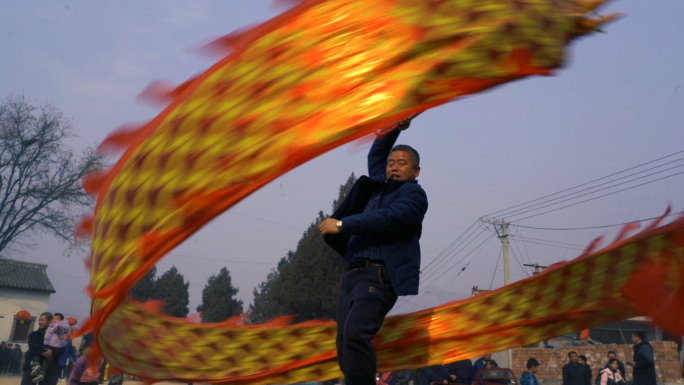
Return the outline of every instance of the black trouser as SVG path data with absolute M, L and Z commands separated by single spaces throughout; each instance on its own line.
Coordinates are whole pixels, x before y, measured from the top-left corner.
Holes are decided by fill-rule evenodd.
M 394 305 L 397 299 L 385 267 L 381 266 L 369 266 L 347 271 L 344 275 L 341 289 L 337 315 L 337 347 L 338 361 L 341 371 L 345 374 L 346 385 L 375 385 L 375 379 L 377 367 L 377 360 L 371 340 L 379 330 L 386 315 Z

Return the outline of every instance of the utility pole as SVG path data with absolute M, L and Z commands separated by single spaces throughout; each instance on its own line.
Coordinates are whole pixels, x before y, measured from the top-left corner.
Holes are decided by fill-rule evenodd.
M 504 268 L 504 279 L 505 285 L 510 285 L 510 269 L 509 254 L 508 227 L 509 223 L 504 220 L 499 221 L 495 219 L 488 219 L 486 220 L 482 220 L 486 223 L 493 225 L 498 237 L 502 243 L 503 256 Z M 508 348 L 507 353 L 508 363 L 508 367 L 513 367 L 512 356 L 512 350 Z M 502 230 L 499 233 L 499 227 Z
M 505 286 L 510 284 L 510 271 L 509 252 L 508 229 L 508 222 L 502 219 L 501 224 L 502 234 L 498 237 L 501 239 L 503 251 L 504 275 Z

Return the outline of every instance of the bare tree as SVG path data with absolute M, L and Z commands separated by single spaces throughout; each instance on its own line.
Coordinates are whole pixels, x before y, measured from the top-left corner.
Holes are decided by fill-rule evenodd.
M 71 120 L 64 118 L 62 112 L 49 103 L 35 105 L 22 96 L 11 95 L 0 103 L 0 255 L 4 251 L 17 251 L 19 247 L 31 247 L 37 244 L 26 237 L 30 233 L 49 233 L 64 241 L 72 244 L 75 223 L 91 200 L 81 186 L 81 180 L 87 172 L 101 167 L 101 159 L 91 150 L 86 150 L 79 156 L 64 142 L 73 136 Z

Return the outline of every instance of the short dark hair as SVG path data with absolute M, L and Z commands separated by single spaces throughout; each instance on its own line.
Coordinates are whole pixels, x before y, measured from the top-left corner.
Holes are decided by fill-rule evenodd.
M 611 358 L 610 360 L 609 358 L 608 365 L 609 365 L 615 362 L 619 362 L 620 361 L 616 358 Z
M 573 354 L 576 355 L 578 354 L 574 351 L 570 351 L 569 353 L 568 351 L 568 358 L 572 358 L 571 357 Z
M 63 321 L 65 318 L 63 314 L 61 313 L 54 313 L 54 316 L 52 317 L 56 317 L 59 316 L 60 317 L 60 321 Z
M 644 331 L 638 330 L 637 331 L 633 331 L 632 334 L 637 336 L 638 337 L 643 341 L 646 341 L 646 336 Z
M 50 321 L 51 321 L 53 317 L 53 314 L 49 312 L 44 312 L 39 315 L 41 316 L 45 316 L 49 322 Z
M 497 368 L 499 367 L 498 364 L 495 360 L 491 359 L 489 360 L 489 364 L 491 364 L 493 368 Z
M 608 356 L 612 354 L 617 356 L 616 352 L 614 351 L 609 351 L 607 354 Z
M 527 369 L 531 369 L 532 367 L 536 367 L 540 366 L 540 365 L 539 361 L 534 358 L 529 358 L 526 365 L 527 367 Z
M 587 357 L 584 355 L 580 355 L 577 357 L 585 362 L 587 362 Z
M 391 149 L 390 154 L 396 151 L 404 151 L 410 154 L 414 169 L 420 166 L 420 158 L 419 154 L 415 149 L 410 146 L 406 145 L 396 145 Z

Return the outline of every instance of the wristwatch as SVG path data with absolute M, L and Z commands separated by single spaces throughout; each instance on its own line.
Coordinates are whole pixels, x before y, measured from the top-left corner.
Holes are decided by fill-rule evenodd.
M 342 232 L 342 229 L 343 225 L 342 221 L 337 221 L 336 224 L 337 229 L 341 232 Z

